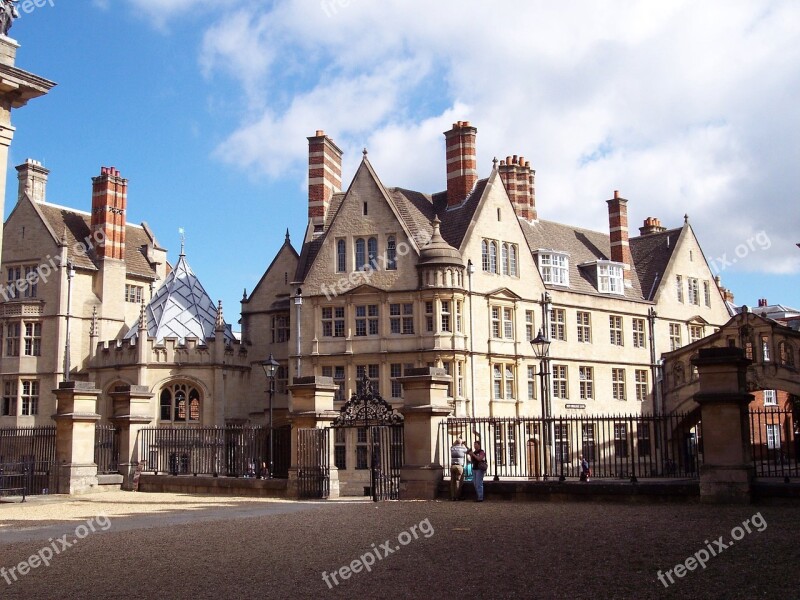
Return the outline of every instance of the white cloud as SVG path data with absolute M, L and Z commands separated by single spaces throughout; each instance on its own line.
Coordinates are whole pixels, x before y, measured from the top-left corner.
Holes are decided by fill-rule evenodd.
M 800 91 L 800 45 L 796 44 L 800 6 L 790 0 L 757 3 L 710 1 L 569 3 L 388 0 L 378 3 L 361 0 L 291 0 L 224 12 L 208 12 L 225 4 L 203 0 L 129 0 L 163 21 L 198 10 L 211 17 L 199 60 L 209 77 L 234 77 L 247 99 L 239 128 L 218 147 L 217 156 L 250 172 L 304 181 L 305 137 L 323 127 L 347 151 L 345 184 L 366 145 L 383 183 L 432 191 L 444 188 L 443 132 L 454 120 L 469 119 L 478 127 L 479 171 L 487 176 L 493 155 L 524 154 L 537 171 L 537 200 L 540 216 L 601 229 L 607 226 L 605 199 L 617 188 L 629 199 L 633 232 L 640 218 L 652 215 L 675 227 L 687 211 L 709 255 L 719 254 L 756 232 L 766 231 L 776 243 L 742 264 L 741 268 L 800 270 L 792 238 L 800 228 L 797 133 L 800 129 L 796 100 Z

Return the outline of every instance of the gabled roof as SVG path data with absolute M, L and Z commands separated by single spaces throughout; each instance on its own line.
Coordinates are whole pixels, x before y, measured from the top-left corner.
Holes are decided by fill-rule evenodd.
M 99 264 L 96 252 L 90 246 L 92 242 L 91 233 L 91 217 L 88 213 L 49 203 L 33 202 L 26 198 L 40 214 L 59 244 L 64 236 L 67 246 L 68 258 L 77 269 L 98 270 Z M 126 224 L 125 260 L 127 274 L 153 280 L 157 279 L 156 267 L 148 261 L 146 254 L 149 243 L 159 246 L 146 227 Z M 81 244 L 89 248 L 87 253 L 74 251 Z M 88 238 L 89 244 L 84 243 Z
M 676 247 L 682 228 L 676 228 L 662 232 L 649 234 L 630 238 L 629 243 L 633 261 L 636 265 L 640 283 L 645 299 L 653 300 L 657 290 Z
M 191 337 L 203 340 L 214 337 L 218 315 L 218 310 L 187 262 L 185 255 L 181 254 L 177 263 L 146 307 L 146 317 L 148 337 L 160 342 L 167 338 L 175 338 L 182 340 Z M 137 338 L 138 334 L 139 320 L 137 321 L 126 335 L 125 339 Z M 225 340 L 231 343 L 234 339 L 229 325 L 225 325 Z

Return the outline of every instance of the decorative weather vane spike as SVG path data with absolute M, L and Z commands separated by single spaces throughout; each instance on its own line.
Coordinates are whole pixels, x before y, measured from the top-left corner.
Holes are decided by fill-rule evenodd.
M 14 20 L 20 17 L 20 13 L 18 12 L 16 4 L 17 4 L 18 0 L 0 0 L 0 33 L 4 36 L 8 36 L 8 33 L 13 24 Z
M 178 230 L 180 236 L 181 244 L 181 248 L 180 255 L 183 256 L 185 255 L 185 244 L 186 240 L 185 231 L 183 227 L 180 227 Z

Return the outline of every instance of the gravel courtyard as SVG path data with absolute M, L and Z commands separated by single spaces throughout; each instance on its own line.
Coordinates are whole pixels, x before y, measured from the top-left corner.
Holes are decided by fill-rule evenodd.
M 0 503 L 0 598 L 640 598 L 685 597 L 704 598 L 795 598 L 799 597 L 800 507 L 723 507 L 594 503 L 410 502 L 371 503 L 360 501 L 301 502 L 162 494 L 111 493 L 73 499 L 37 499 L 25 504 Z M 666 588 L 657 577 L 710 545 L 718 554 L 709 558 L 705 569 L 687 571 Z M 20 575 L 19 564 L 47 548 L 58 549 L 49 562 Z M 354 562 L 356 572 L 339 571 Z M 721 537 L 726 549 L 714 544 Z M 15 566 L 16 582 L 8 571 Z

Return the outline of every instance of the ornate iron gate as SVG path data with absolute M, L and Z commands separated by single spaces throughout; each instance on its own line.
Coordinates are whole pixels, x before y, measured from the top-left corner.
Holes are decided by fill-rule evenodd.
M 370 379 L 365 376 L 359 383 L 358 390 L 342 408 L 338 417 L 333 423 L 333 428 L 362 428 L 367 432 L 366 441 L 368 448 L 367 454 L 370 458 L 370 491 L 373 501 L 397 500 L 399 496 L 400 472 L 403 463 L 404 443 L 403 417 L 394 410 L 377 392 L 373 391 Z
M 330 447 L 330 429 L 298 429 L 298 439 L 297 453 L 299 497 L 304 498 L 328 498 L 330 491 L 330 467 L 329 463 Z

